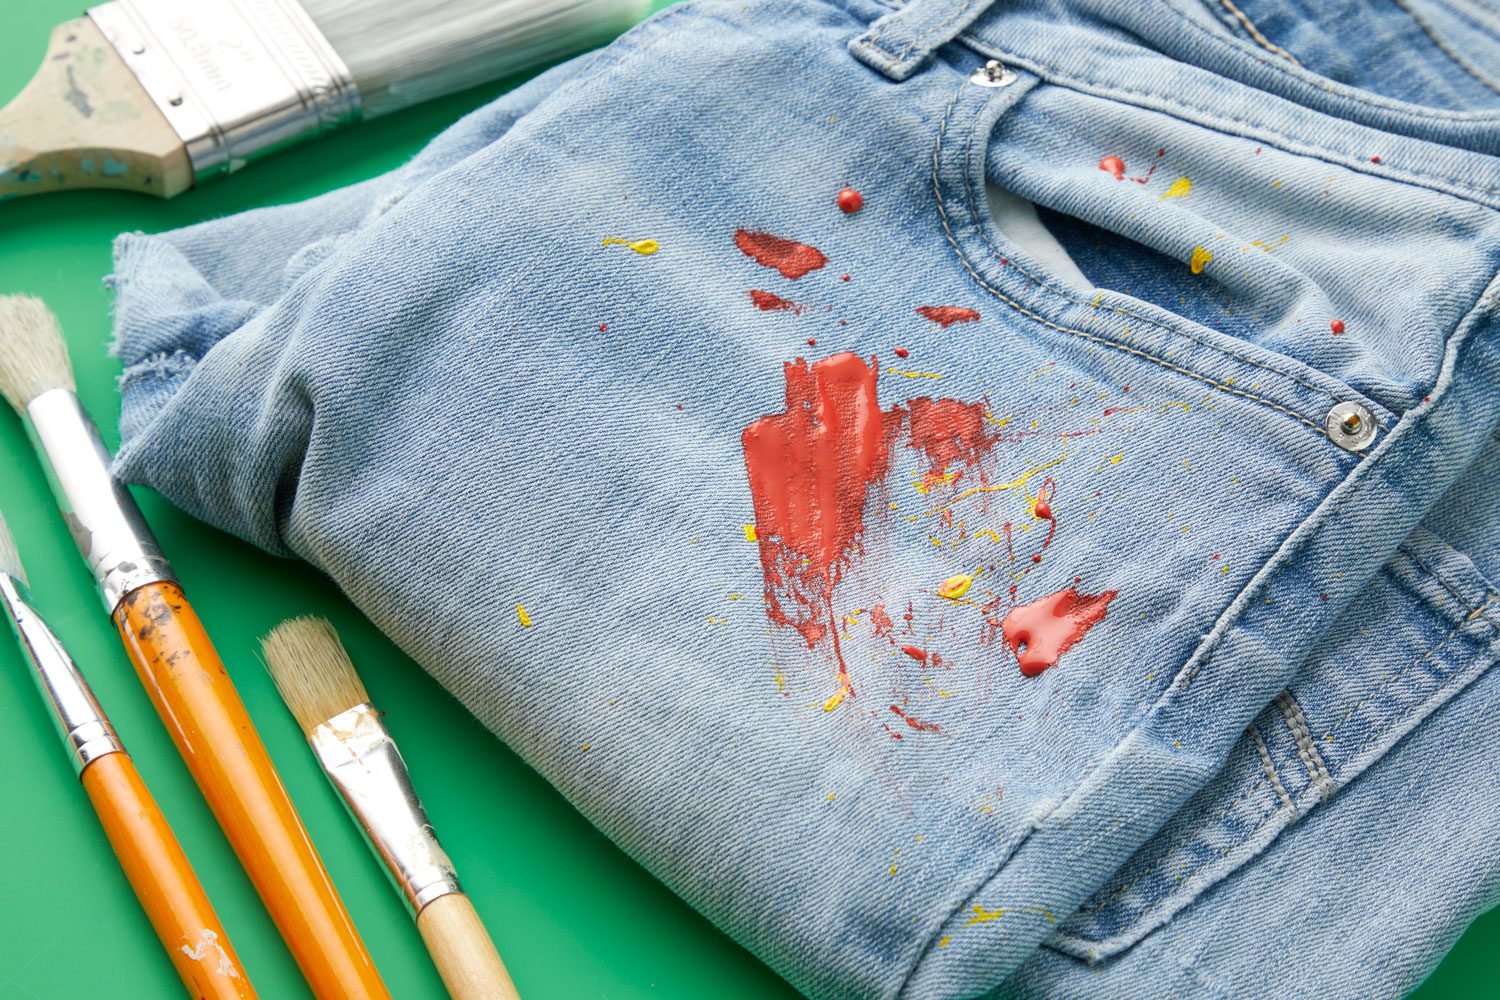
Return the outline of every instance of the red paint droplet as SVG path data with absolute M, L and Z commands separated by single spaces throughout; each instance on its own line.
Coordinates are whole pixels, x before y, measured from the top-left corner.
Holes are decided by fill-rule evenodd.
M 1033 678 L 1056 664 L 1059 657 L 1080 640 L 1099 622 L 1105 618 L 1109 604 L 1116 597 L 1117 591 L 1107 591 L 1097 595 L 1081 595 L 1072 587 L 1028 604 L 1012 609 L 1001 624 L 1004 638 L 1017 658 L 1022 675 Z
M 600 332 L 606 332 L 608 328 L 606 324 L 601 323 L 598 328 Z
M 915 311 L 927 319 L 938 324 L 945 329 L 955 323 L 976 321 L 981 318 L 979 312 L 971 308 L 951 306 L 919 306 Z
M 1042 560 L 1042 555 L 1039 553 L 1037 553 L 1032 556 L 1033 563 L 1040 563 Z
M 1049 504 L 1045 501 L 1039 500 L 1034 506 L 1034 515 L 1037 520 L 1048 520 L 1052 519 L 1052 512 Z
M 841 280 L 848 283 L 851 279 L 851 274 L 846 273 L 841 276 Z
M 788 279 L 795 280 L 815 270 L 822 268 L 827 262 L 827 257 L 815 247 L 779 237 L 765 232 L 741 230 L 736 231 L 735 239 L 736 245 L 744 254 L 763 266 L 774 269 Z
M 1330 598 L 1328 596 L 1325 592 L 1320 595 L 1321 600 L 1326 601 Z
M 928 653 L 923 649 L 914 645 L 906 645 L 902 647 L 902 652 L 914 659 L 924 664 L 928 663 Z
M 1110 155 L 1105 157 L 1099 161 L 1098 168 L 1110 174 L 1117 180 L 1124 180 L 1125 165 L 1122 159 L 1117 156 Z
M 906 358 L 909 356 L 909 350 L 903 347 L 897 346 L 893 348 L 893 350 L 897 357 Z
M 1220 553 L 1213 553 L 1211 558 L 1214 560 L 1218 560 L 1220 557 Z
M 1373 164 L 1379 164 L 1382 162 L 1380 156 L 1376 155 L 1370 157 L 1370 162 Z
M 1343 334 L 1345 331 L 1345 325 L 1343 321 L 1335 319 L 1330 324 L 1330 329 L 1335 336 Z
M 1257 146 L 1253 153 L 1258 156 L 1262 151 L 1262 147 Z
M 680 411 L 684 409 L 682 404 L 676 404 L 676 410 Z
M 1079 577 L 1075 576 L 1075 581 L 1074 579 L 1075 584 L 1080 583 L 1081 583 L 1081 577 Z
M 763 311 L 787 311 L 800 315 L 802 308 L 800 304 L 768 291 L 756 289 L 750 289 L 748 295 L 755 307 Z
M 925 732 L 941 732 L 940 726 L 935 723 L 925 721 L 909 715 L 904 712 L 896 705 L 890 705 L 890 710 L 904 721 L 913 729 Z
M 806 343 L 810 346 L 816 346 L 817 342 L 815 338 L 808 338 Z
M 837 204 L 840 210 L 847 214 L 853 214 L 859 211 L 863 205 L 863 199 L 861 193 L 852 188 L 845 188 L 839 191 L 837 198 Z
M 1122 392 L 1127 392 L 1127 394 L 1130 390 L 1130 387 L 1128 385 L 1122 387 Z

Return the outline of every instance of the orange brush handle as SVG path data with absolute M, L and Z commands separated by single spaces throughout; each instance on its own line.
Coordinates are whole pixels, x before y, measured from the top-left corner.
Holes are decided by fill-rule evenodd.
M 127 651 L 157 710 L 318 1000 L 389 1000 L 389 994 L 317 854 L 234 687 L 195 613 L 176 583 L 160 582 L 127 593 L 113 614 Z
M 82 772 L 81 780 L 126 875 L 190 995 L 208 1000 L 247 1000 L 257 997 L 213 908 L 165 818 L 127 754 L 118 751 L 93 760 Z

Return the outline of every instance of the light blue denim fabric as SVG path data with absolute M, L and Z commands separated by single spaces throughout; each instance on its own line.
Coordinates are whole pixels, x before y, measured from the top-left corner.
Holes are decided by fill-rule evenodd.
M 463 120 L 399 172 L 305 203 L 119 243 L 117 347 L 126 366 L 119 469 L 212 523 L 325 569 L 359 606 L 608 834 L 737 939 L 812 996 L 972 996 L 1003 988 L 1161 994 L 1201 948 L 1172 933 L 1176 922 L 1217 927 L 1239 946 L 1260 940 L 1235 918 L 1234 887 L 1266 888 L 1277 852 L 1245 864 L 1285 827 L 1276 852 L 1360 845 L 1369 805 L 1315 802 L 1368 767 L 1349 799 L 1425 771 L 1446 698 L 1483 720 L 1485 696 L 1459 693 L 1491 664 L 1486 614 L 1468 618 L 1492 596 L 1479 565 L 1447 543 L 1483 543 L 1490 530 L 1424 521 L 1500 424 L 1500 114 L 1467 82 L 1443 93 L 1431 109 L 1320 75 L 1245 38 L 1215 4 L 919 0 L 896 11 L 872 0 L 699 2 L 673 10 Z M 788 406 L 794 359 L 861 358 L 878 371 L 878 406 L 943 396 L 982 412 L 985 448 L 945 462 L 893 436 L 823 622 L 833 635 L 778 625 L 771 596 L 806 622 L 761 560 L 783 542 L 762 519 L 759 535 L 741 435 Z M 990 617 L 1070 588 L 1116 596 L 1056 666 L 1028 678 Z M 1481 889 L 1465 894 L 1426 885 L 1424 900 L 1455 915 L 1411 926 L 1390 980 L 1398 990 L 1495 890 L 1493 853 Z M 987 184 L 1039 205 L 1086 281 L 989 217 Z M 1378 422 L 1376 439 L 1359 454 L 1339 447 L 1323 429 L 1337 403 L 1358 403 Z M 768 233 L 815 247 L 826 263 L 760 267 L 740 233 Z M 1284 938 L 1244 955 L 1251 993 L 1279 982 Z M 993 88 L 971 74 L 993 56 L 1017 74 Z M 1374 928 L 1354 928 L 1347 957 L 1377 948 Z M 1413 727 L 1411 757 L 1388 762 L 1390 745 Z M 958 574 L 976 574 L 960 599 L 937 593 Z M 835 196 L 851 185 L 863 208 L 840 212 Z M 657 240 L 649 256 L 605 239 Z M 1329 995 L 1355 979 L 1323 969 Z M 839 699 L 838 654 L 854 695 Z

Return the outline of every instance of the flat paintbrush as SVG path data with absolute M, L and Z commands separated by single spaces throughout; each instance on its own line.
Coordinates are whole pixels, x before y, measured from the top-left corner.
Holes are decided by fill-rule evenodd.
M 372 118 L 601 44 L 644 16 L 649 4 L 641 0 L 114 0 L 56 28 L 41 68 L 22 94 L 0 112 L 0 198 L 75 188 L 118 188 L 171 197 L 208 178 L 236 171 L 251 159 L 364 118 Z
M 262 640 L 263 651 L 273 679 L 328 775 L 406 902 L 451 996 L 458 1000 L 515 1000 L 516 992 L 495 947 L 459 882 L 416 794 L 403 759 L 330 622 L 317 618 L 298 618 L 283 623 Z
M 22 416 L 77 545 L 91 571 L 137 673 L 187 765 L 316 996 L 322 1000 L 385 999 L 389 996 L 296 812 L 232 682 L 127 488 L 110 474 L 110 456 L 76 394 L 66 347 L 54 315 L 37 298 L 0 296 L 0 391 Z
M 171 828 L 74 662 L 33 605 L 20 559 L 5 520 L 0 515 L 0 600 L 80 778 L 127 878 L 190 995 L 201 1000 L 252 1000 L 256 997 L 226 933 Z M 87 932 L 90 908 L 85 898 L 75 907 L 80 929 Z

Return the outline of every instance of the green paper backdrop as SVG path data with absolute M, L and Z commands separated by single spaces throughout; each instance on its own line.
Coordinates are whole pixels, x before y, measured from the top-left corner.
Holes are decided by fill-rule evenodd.
M 287 616 L 314 613 L 332 618 L 399 740 L 433 820 L 526 1000 L 795 997 L 781 979 L 705 921 L 611 844 L 355 611 L 328 580 L 304 565 L 278 560 L 192 520 L 152 494 L 139 499 L 215 641 L 396 1000 L 443 997 L 442 987 L 401 904 L 328 786 L 257 658 L 257 638 Z M 5 799 L 0 814 L 0 998 L 168 998 L 183 995 L 178 981 L 120 872 L 12 643 L 0 642 L 0 755 Z M 446 99 L 267 161 L 232 179 L 166 202 L 112 193 L 77 193 L 0 204 L 0 293 L 27 292 L 44 297 L 60 316 L 72 349 L 81 395 L 113 446 L 118 365 L 105 355 L 111 302 L 99 279 L 110 270 L 110 239 L 120 231 L 166 229 L 258 206 L 303 199 L 390 170 L 411 156 L 448 123 L 518 82 L 513 80 Z M 84 669 L 200 874 L 262 998 L 283 1000 L 310 995 L 130 669 L 53 504 L 19 422 L 6 414 L 0 421 L 0 505 L 16 536 L 40 605 Z M 8 4 L 9 27 L 0 42 L 0 95 L 18 93 L 41 60 L 51 27 L 79 13 L 77 0 Z M 1422 1000 L 1495 994 L 1500 910 L 1481 918 L 1417 995 Z

